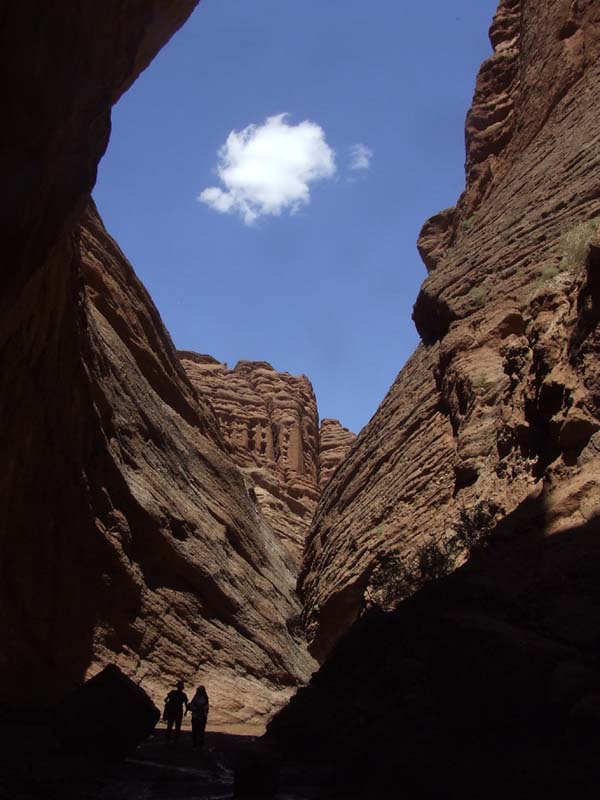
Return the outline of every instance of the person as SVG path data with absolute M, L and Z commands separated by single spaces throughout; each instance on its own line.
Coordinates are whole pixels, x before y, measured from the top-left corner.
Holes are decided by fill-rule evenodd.
M 183 680 L 178 680 L 176 688 L 169 692 L 165 699 L 165 703 L 163 717 L 167 724 L 167 728 L 166 737 L 167 741 L 171 741 L 173 726 L 175 726 L 175 733 L 174 738 L 176 743 L 180 733 L 181 725 L 185 708 L 187 712 L 188 699 L 183 690 L 184 686 Z
M 191 701 L 188 705 L 188 709 L 191 713 L 192 725 L 192 747 L 195 749 L 198 745 L 201 749 L 204 743 L 205 731 L 209 708 L 209 699 L 205 687 L 201 685 L 197 689 L 195 694 Z

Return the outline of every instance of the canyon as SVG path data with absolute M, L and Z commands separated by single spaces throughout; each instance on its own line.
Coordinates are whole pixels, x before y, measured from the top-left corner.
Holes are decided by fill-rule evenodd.
M 417 246 L 428 272 L 412 312 L 421 341 L 367 426 L 356 437 L 336 420 L 320 420 L 309 378 L 278 372 L 267 362 L 241 361 L 232 369 L 208 355 L 176 350 L 156 308 L 122 251 L 106 231 L 90 195 L 110 131 L 110 108 L 192 12 L 194 0 L 124 0 L 109 9 L 67 1 L 68 15 L 37 6 L 4 4 L 2 55 L 15 81 L 8 84 L 3 148 L 5 269 L 0 280 L 0 412 L 3 420 L 0 543 L 0 711 L 37 714 L 106 664 L 115 663 L 158 701 L 176 676 L 207 685 L 217 726 L 262 723 L 283 707 L 268 729 L 288 757 L 330 758 L 345 778 L 342 797 L 379 797 L 363 780 L 397 787 L 399 768 L 407 786 L 435 798 L 448 780 L 474 797 L 502 754 L 507 771 L 495 788 L 500 796 L 525 775 L 545 774 L 548 787 L 591 775 L 585 746 L 599 737 L 600 350 L 600 135 L 595 114 L 600 98 L 600 7 L 592 0 L 501 0 L 489 34 L 495 52 L 481 67 L 466 124 L 466 189 L 455 204 L 424 224 Z

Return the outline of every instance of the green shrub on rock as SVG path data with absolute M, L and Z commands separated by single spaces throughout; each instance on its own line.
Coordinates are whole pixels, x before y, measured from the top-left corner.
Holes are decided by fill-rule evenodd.
M 495 524 L 495 509 L 489 501 L 480 501 L 470 508 L 462 507 L 459 511 L 459 519 L 454 523 L 452 535 L 442 540 L 426 542 L 411 554 L 402 555 L 392 552 L 382 553 L 377 556 L 371 574 L 365 600 L 365 608 L 377 607 L 387 610 L 391 610 L 426 584 L 444 577 L 453 571 L 460 558 L 471 555 L 488 547 L 491 541 Z
M 562 257 L 561 266 L 561 270 L 578 270 L 584 266 L 588 255 L 590 242 L 598 225 L 598 220 L 587 220 L 573 228 L 564 235 L 561 244 Z

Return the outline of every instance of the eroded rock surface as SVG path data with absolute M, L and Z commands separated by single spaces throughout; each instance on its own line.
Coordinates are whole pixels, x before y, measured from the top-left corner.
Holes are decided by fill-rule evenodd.
M 241 361 L 232 369 L 210 357 L 180 351 L 180 359 L 198 393 L 209 400 L 217 415 L 222 433 L 233 459 L 242 469 L 247 480 L 248 490 L 260 509 L 286 546 L 292 568 L 297 572 L 302 555 L 306 534 L 319 496 L 318 485 L 318 411 L 312 386 L 308 378 L 278 372 L 267 362 Z
M 354 433 L 342 426 L 338 420 L 332 419 L 322 419 L 319 434 L 319 486 L 322 491 L 326 486 L 334 472 L 346 457 L 356 437 Z
M 117 4 L 65 3 L 55 10 L 43 4 L 4 4 L 2 53 L 19 79 L 7 84 L 3 160 L 10 211 L 2 220 L 8 227 L 0 308 L 0 411 L 3 423 L 0 487 L 0 639 L 0 704 L 27 705 L 39 710 L 81 679 L 112 661 L 160 701 L 175 676 L 206 684 L 221 721 L 263 719 L 312 668 L 297 625 L 300 610 L 283 546 L 248 495 L 242 475 L 227 453 L 214 411 L 196 396 L 153 304 L 123 254 L 104 229 L 89 195 L 110 128 L 110 107 L 196 5 L 182 0 L 126 0 Z
M 233 369 L 209 356 L 181 350 L 178 355 L 191 381 L 201 397 L 207 399 L 216 413 L 223 438 L 234 461 L 242 469 L 250 495 L 285 545 L 291 568 L 298 572 L 308 529 L 322 488 L 345 455 L 354 436 L 334 420 L 324 420 L 319 428 L 317 405 L 312 385 L 306 376 L 295 376 L 277 371 L 267 362 L 240 361 Z
M 118 480 L 118 503 L 111 483 L 104 475 L 89 476 L 92 488 L 107 484 L 96 526 L 109 538 L 125 568 L 122 576 L 129 591 L 139 595 L 137 612 L 120 633 L 118 664 L 150 684 L 160 685 L 161 676 L 181 674 L 194 681 L 203 677 L 218 712 L 235 719 L 260 717 L 286 686 L 304 678 L 311 663 L 304 652 L 298 624 L 299 605 L 294 592 L 294 573 L 287 567 L 284 548 L 248 494 L 243 477 L 226 453 L 213 410 L 196 397 L 147 293 L 91 208 L 85 216 L 81 232 L 82 269 L 86 288 L 93 396 L 114 478 Z M 111 658 L 116 621 L 107 619 L 97 645 L 97 659 Z M 109 585 L 118 578 L 108 573 Z
M 384 552 L 410 556 L 426 545 L 443 545 L 465 513 L 485 502 L 494 526 L 543 491 L 545 509 L 539 535 L 550 535 L 597 520 L 600 513 L 600 392 L 598 314 L 598 270 L 600 199 L 600 135 L 595 114 L 600 98 L 600 7 L 590 0 L 502 0 L 490 32 L 495 53 L 482 65 L 467 122 L 467 186 L 455 209 L 443 212 L 425 224 L 419 245 L 429 272 L 415 305 L 414 319 L 423 340 L 324 492 L 311 529 L 300 584 L 306 604 L 306 620 L 314 654 L 323 659 L 340 633 L 358 616 L 369 593 L 375 563 Z M 599 633 L 591 605 L 582 604 L 577 625 L 591 641 Z M 556 633 L 574 623 L 574 614 L 565 610 L 565 618 L 552 622 Z

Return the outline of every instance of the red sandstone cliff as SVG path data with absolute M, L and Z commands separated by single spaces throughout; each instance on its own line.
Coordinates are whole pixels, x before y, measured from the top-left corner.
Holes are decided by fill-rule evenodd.
M 325 749 L 338 768 L 338 794 L 352 800 L 391 796 L 468 798 L 570 794 L 590 797 L 598 785 L 600 592 L 600 141 L 596 110 L 600 99 L 600 8 L 594 0 L 502 0 L 490 33 L 496 53 L 482 66 L 467 123 L 467 187 L 456 207 L 437 214 L 424 227 L 418 245 L 429 272 L 413 311 L 422 341 L 324 491 L 311 528 L 300 584 L 306 601 L 305 615 L 313 650 L 325 663 L 268 727 L 286 753 L 319 757 Z
M 418 246 L 429 272 L 415 305 L 414 319 L 423 341 L 399 375 L 371 422 L 366 426 L 323 494 L 311 529 L 300 582 L 313 652 L 322 659 L 343 630 L 356 619 L 370 591 L 375 562 L 382 553 L 397 553 L 409 559 L 425 545 L 443 546 L 464 515 L 485 504 L 489 524 L 525 525 L 518 512 L 534 504 L 539 535 L 549 536 L 597 521 L 600 510 L 600 449 L 599 291 L 600 139 L 596 110 L 600 99 L 600 7 L 591 0 L 502 0 L 490 32 L 495 52 L 481 68 L 467 122 L 467 187 L 457 206 L 434 217 L 424 226 Z M 591 641 L 600 634 L 587 587 L 577 594 L 560 584 L 546 594 L 537 613 L 557 635 L 577 635 Z M 531 580 L 540 579 L 534 567 Z
M 354 433 L 343 427 L 339 421 L 334 419 L 322 419 L 319 431 L 319 486 L 322 491 L 331 478 L 337 468 L 343 461 L 347 455 L 356 437 Z
M 200 395 L 209 400 L 219 420 L 221 431 L 234 461 L 241 467 L 259 508 L 286 546 L 291 568 L 297 573 L 302 555 L 305 538 L 318 498 L 318 413 L 313 389 L 307 377 L 276 372 L 269 363 L 241 361 L 231 370 L 216 360 L 182 351 L 179 356 L 190 379 Z
M 62 3 L 59 12 L 42 4 L 4 4 L 2 55 L 15 77 L 6 86 L 3 156 L 7 213 L 3 214 L 5 258 L 0 305 L 0 410 L 3 423 L 2 442 L 0 549 L 0 703 L 43 705 L 107 661 L 114 661 L 161 698 L 165 685 L 177 675 L 206 683 L 222 718 L 242 720 L 264 715 L 312 670 L 297 624 L 300 610 L 283 547 L 248 495 L 241 473 L 227 454 L 216 417 L 189 382 L 153 304 L 122 253 L 105 230 L 89 197 L 97 164 L 108 140 L 111 106 L 196 5 L 182 0 L 125 0 L 117 4 Z
M 354 435 L 334 420 L 324 420 L 319 428 L 317 407 L 312 385 L 306 377 L 277 372 L 269 363 L 240 361 L 233 370 L 210 356 L 181 351 L 178 356 L 199 396 L 209 401 L 217 416 L 221 432 L 234 461 L 243 470 L 248 488 L 262 513 L 285 544 L 291 568 L 297 572 L 302 557 L 306 535 L 322 488 L 346 454 Z

